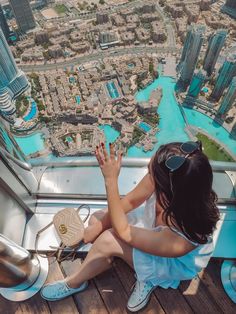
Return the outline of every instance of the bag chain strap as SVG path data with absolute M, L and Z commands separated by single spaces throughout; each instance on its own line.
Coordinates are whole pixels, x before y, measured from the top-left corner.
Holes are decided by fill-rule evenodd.
M 51 246 L 49 247 L 57 250 L 51 254 L 46 255 L 39 253 L 38 248 L 38 242 L 40 234 L 44 232 L 46 230 L 51 226 L 53 225 L 53 221 L 47 225 L 37 232 L 35 242 L 35 250 L 36 254 L 44 258 L 52 257 L 56 257 L 57 261 L 60 262 L 61 262 L 67 259 L 71 256 L 72 256 L 72 262 L 75 258 L 76 252 L 76 248 L 71 252 L 69 252 L 67 256 L 61 259 L 60 257 L 66 247 L 67 246 L 62 243 L 62 241 L 58 247 Z M 84 224 L 86 222 L 90 214 L 90 207 L 86 204 L 81 204 L 76 210 L 77 214 L 79 214 L 79 212 L 82 208 L 86 208 L 88 211 L 87 216 L 82 220 Z

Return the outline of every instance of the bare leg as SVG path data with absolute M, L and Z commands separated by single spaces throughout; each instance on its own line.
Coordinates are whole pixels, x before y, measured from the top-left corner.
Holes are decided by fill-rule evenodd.
M 77 272 L 66 279 L 67 283 L 70 287 L 75 288 L 79 287 L 83 282 L 88 280 L 92 278 L 110 268 L 114 256 L 122 258 L 125 261 L 133 268 L 132 247 L 127 244 L 118 238 L 112 229 L 105 231 L 96 239 L 84 261 Z

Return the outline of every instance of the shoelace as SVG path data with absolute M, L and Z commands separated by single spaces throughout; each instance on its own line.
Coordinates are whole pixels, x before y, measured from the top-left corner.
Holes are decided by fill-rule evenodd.
M 62 296 L 60 295 L 63 294 L 69 291 L 70 290 L 68 286 L 65 284 L 61 284 L 56 292 L 56 297 Z
M 141 290 L 141 292 L 139 300 L 141 300 L 144 294 L 144 292 L 148 286 L 148 293 L 151 289 L 151 286 L 149 289 L 148 285 L 149 286 L 148 282 L 144 282 L 143 288 L 141 288 L 141 284 L 143 284 L 143 282 L 137 281 L 132 285 L 131 290 L 133 289 L 133 293 L 136 294 L 139 290 L 139 294 Z

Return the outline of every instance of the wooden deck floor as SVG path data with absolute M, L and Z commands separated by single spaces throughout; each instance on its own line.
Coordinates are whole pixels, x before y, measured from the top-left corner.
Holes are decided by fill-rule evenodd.
M 125 263 L 120 260 L 116 260 L 112 269 L 91 281 L 87 290 L 64 300 L 56 302 L 48 302 L 42 299 L 39 294 L 27 301 L 14 303 L 6 300 L 0 297 L 0 313 L 5 314 L 22 313 L 26 314 L 31 313 L 48 313 L 63 314 L 78 313 L 87 314 L 128 313 L 126 306 L 131 288 L 135 280 L 132 271 Z M 150 314 L 159 313 L 161 314 L 168 313 L 182 314 L 187 313 L 202 313 L 206 314 L 211 313 L 228 313 L 226 314 L 236 313 L 236 305 L 230 301 L 224 292 L 220 279 L 220 262 L 217 260 L 211 260 L 206 270 L 199 274 L 199 277 L 191 281 L 182 282 L 178 290 L 157 288 L 152 295 L 149 305 L 138 313 L 146 313 Z M 77 258 L 74 262 L 66 261 L 59 266 L 56 262 L 50 264 L 50 270 L 48 280 L 49 282 L 61 279 L 75 270 L 80 264 L 81 260 Z

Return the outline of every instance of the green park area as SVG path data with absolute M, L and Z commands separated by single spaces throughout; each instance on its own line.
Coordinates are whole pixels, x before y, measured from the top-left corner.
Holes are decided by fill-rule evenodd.
M 64 14 L 68 11 L 67 7 L 63 4 L 57 4 L 54 8 L 55 11 L 59 14 Z
M 204 151 L 204 152 L 208 157 L 211 160 L 219 161 L 223 161 L 234 162 L 235 160 L 217 143 L 203 134 L 199 133 L 196 136 L 202 143 Z

